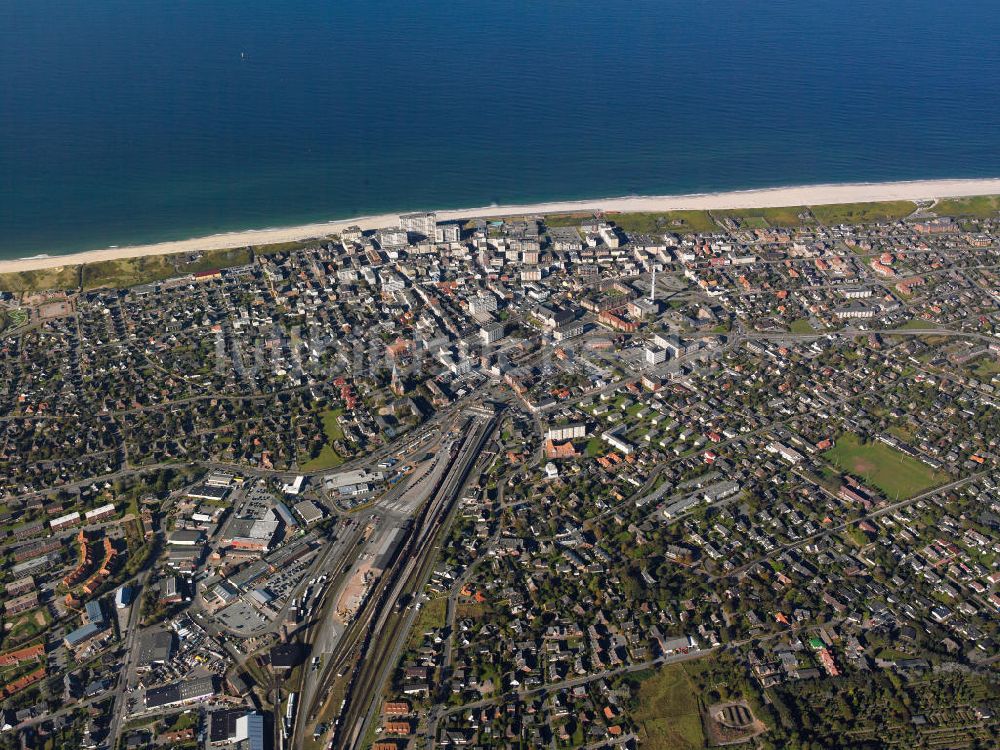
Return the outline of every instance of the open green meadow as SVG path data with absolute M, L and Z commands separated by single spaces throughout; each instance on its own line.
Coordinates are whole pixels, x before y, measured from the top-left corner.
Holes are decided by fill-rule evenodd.
M 988 379 L 995 375 L 1000 374 L 1000 360 L 990 356 L 984 356 L 977 361 L 973 371 L 976 377 Z
M 863 443 L 854 433 L 846 433 L 838 438 L 835 446 L 823 454 L 826 459 L 848 473 L 878 488 L 891 500 L 905 500 L 946 482 L 949 478 L 946 474 L 936 471 L 920 461 L 880 442 Z
M 661 233 L 666 232 L 683 233 L 707 233 L 719 231 L 719 227 L 713 220 L 708 211 L 690 210 L 680 210 L 676 211 L 643 213 L 608 213 L 607 218 L 612 221 L 624 231 L 636 233 Z
M 255 255 L 270 255 L 282 253 L 287 253 L 318 246 L 331 237 L 322 237 L 303 240 L 258 245 L 252 246 L 252 250 Z
M 82 286 L 85 291 L 102 288 L 124 288 L 165 279 L 175 274 L 167 256 L 145 256 L 134 258 L 125 258 L 91 263 L 84 265 L 82 275 Z
M 792 333 L 801 334 L 812 334 L 818 331 L 810 323 L 808 318 L 800 318 L 793 321 L 789 324 L 789 329 Z
M 594 217 L 594 212 L 574 212 L 570 213 L 545 215 L 545 224 L 549 227 L 578 227 L 583 222 Z M 524 220 L 528 217 L 505 217 L 505 220 L 513 221 Z M 465 228 L 472 229 L 474 226 L 474 222 L 470 222 Z
M 698 688 L 691 678 L 686 664 L 678 663 L 660 668 L 649 678 L 643 681 L 638 692 L 639 707 L 633 716 L 639 726 L 639 735 L 642 747 L 648 750 L 695 750 L 704 746 L 705 740 L 698 697 Z
M 446 623 L 447 596 L 436 596 L 427 601 L 423 606 L 409 633 L 408 648 L 413 649 L 418 648 L 423 639 L 424 633 L 434 629 L 443 629 Z
M 61 290 L 76 289 L 79 285 L 80 265 L 69 265 L 59 267 L 0 274 L 0 291 L 15 293 L 38 291 Z
M 960 218 L 996 218 L 1000 212 L 1000 194 L 990 196 L 978 196 L 963 198 L 944 199 L 935 204 L 932 210 L 940 216 L 944 216 Z
M 124 288 L 163 280 L 174 277 L 216 269 L 245 265 L 252 261 L 252 254 L 248 247 L 207 251 L 194 255 L 185 253 L 179 254 L 145 256 L 133 258 L 125 258 L 85 264 L 82 273 L 82 285 L 84 290 L 103 288 Z
M 712 215 L 718 219 L 731 218 L 739 221 L 741 225 L 750 228 L 779 227 L 794 227 L 806 224 L 814 223 L 808 208 L 804 206 L 793 206 L 787 207 L 718 210 L 712 211 Z
M 342 409 L 324 411 L 321 417 L 326 440 L 320 452 L 316 457 L 301 464 L 299 468 L 304 471 L 319 471 L 334 468 L 345 461 L 333 447 L 334 443 L 344 439 L 344 433 L 338 422 L 338 418 L 342 413 Z
M 826 225 L 851 224 L 860 224 L 902 219 L 911 214 L 916 208 L 916 204 L 911 201 L 902 200 L 882 202 L 834 204 L 809 207 L 817 220 Z
M 322 418 L 324 430 L 327 440 L 331 444 L 344 439 L 344 433 L 339 423 L 339 418 L 343 412 L 343 409 L 329 410 L 323 413 Z
M 252 253 L 247 247 L 205 251 L 199 254 L 186 253 L 165 255 L 155 255 L 127 258 L 19 272 L 0 274 L 0 290 L 14 293 L 59 290 L 114 288 L 124 288 L 213 269 L 219 269 L 249 264 L 252 260 Z
M 335 450 L 325 443 L 320 452 L 317 456 L 302 464 L 298 467 L 303 471 L 309 472 L 316 471 L 321 471 L 334 468 L 343 463 L 343 458 L 337 454 Z

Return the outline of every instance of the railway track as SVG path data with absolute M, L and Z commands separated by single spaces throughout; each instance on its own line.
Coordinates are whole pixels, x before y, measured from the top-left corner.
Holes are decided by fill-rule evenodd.
M 370 634 L 363 646 L 363 652 L 348 690 L 348 698 L 330 748 L 358 748 L 364 742 L 377 708 L 377 700 L 403 645 L 402 641 L 415 619 L 416 609 L 410 610 L 405 614 L 395 612 L 395 603 L 404 596 L 421 591 L 433 560 L 435 547 L 443 531 L 447 529 L 454 503 L 496 422 L 495 418 L 471 417 L 472 425 L 456 455 L 455 464 L 442 481 L 422 515 L 421 522 L 414 526 L 411 543 L 407 548 L 407 561 L 394 577 L 394 583 L 370 629 Z
M 345 631 L 328 663 L 323 668 L 320 685 L 301 721 L 290 745 L 294 748 L 302 748 L 308 723 L 316 723 L 327 708 L 334 676 L 350 673 L 344 704 L 340 710 L 328 748 L 355 747 L 364 739 L 376 699 L 388 673 L 398 656 L 392 658 L 403 622 L 409 620 L 407 631 L 412 622 L 415 609 L 406 617 L 396 611 L 396 603 L 402 601 L 403 596 L 421 589 L 433 558 L 434 547 L 451 514 L 453 505 L 483 446 L 495 427 L 495 417 L 472 413 L 463 426 L 464 438 L 452 454 L 453 465 L 441 479 L 409 528 L 389 574 L 382 577 L 371 592 L 358 615 Z

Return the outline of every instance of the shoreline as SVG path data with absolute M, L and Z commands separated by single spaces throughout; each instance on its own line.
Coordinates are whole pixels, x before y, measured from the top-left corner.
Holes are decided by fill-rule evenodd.
M 1000 178 L 950 179 L 872 183 L 824 184 L 661 196 L 634 196 L 491 206 L 436 211 L 438 221 L 525 215 L 536 215 L 603 210 L 607 213 L 742 209 L 902 200 L 923 200 L 1000 194 Z M 135 257 L 236 248 L 245 246 L 299 241 L 335 234 L 352 224 L 368 230 L 397 225 L 399 212 L 283 227 L 243 230 L 181 240 L 130 246 L 117 246 L 62 255 L 47 255 L 42 249 L 34 256 L 0 261 L 0 273 L 15 273 Z

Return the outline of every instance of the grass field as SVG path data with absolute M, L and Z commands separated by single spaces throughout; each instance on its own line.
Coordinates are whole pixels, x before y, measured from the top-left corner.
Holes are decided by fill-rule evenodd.
M 408 640 L 409 648 L 416 648 L 422 642 L 424 633 L 432 629 L 442 629 L 446 623 L 447 596 L 438 596 L 427 601 L 423 606 L 413 625 Z
M 179 254 L 126 258 L 87 264 L 83 268 L 82 279 L 84 290 L 103 288 L 124 288 L 163 280 L 169 278 L 214 269 L 244 265 L 252 261 L 251 252 L 246 248 L 207 251 L 197 256 L 189 254 Z
M 14 621 L 7 635 L 12 647 L 20 644 L 32 638 L 42 632 L 51 623 L 51 618 L 45 608 L 39 608 L 28 611 Z
M 253 253 L 257 255 L 266 255 L 291 252 L 304 249 L 318 246 L 329 239 L 329 237 L 323 237 L 304 240 L 267 244 L 252 246 Z
M 253 256 L 249 248 L 231 248 L 205 251 L 199 260 L 178 264 L 179 270 L 183 273 L 195 273 L 208 270 L 236 267 L 248 264 L 252 261 Z
M 640 745 L 646 750 L 693 750 L 702 748 L 705 742 L 696 687 L 689 675 L 685 664 L 679 663 L 661 668 L 651 677 L 642 683 L 639 690 L 639 707 L 633 716 L 639 726 Z
M 546 215 L 544 220 L 547 227 L 578 227 L 583 222 L 594 217 L 594 212 L 575 212 L 570 213 Z M 517 220 L 516 217 L 510 217 L 511 220 Z
M 984 356 L 977 361 L 973 371 L 976 376 L 980 378 L 990 378 L 994 375 L 1000 374 L 1000 360 L 994 358 L 990 356 Z
M 789 328 L 792 333 L 803 334 L 810 334 L 818 332 L 809 322 L 808 318 L 799 318 L 790 323 Z
M 759 228 L 762 221 L 764 226 L 779 227 L 792 227 L 814 223 L 810 216 L 804 221 L 799 218 L 800 214 L 808 215 L 809 211 L 805 206 L 793 206 L 789 207 L 722 210 L 712 211 L 712 215 L 719 219 L 726 218 L 732 218 L 736 219 L 749 228 Z
M 77 265 L 72 265 L 14 273 L 0 274 L 0 290 L 13 293 L 38 291 L 78 289 L 81 284 L 85 290 L 104 288 L 123 288 L 216 268 L 225 268 L 249 264 L 254 256 L 248 248 L 208 250 L 197 256 L 188 253 L 127 258 Z
M 810 207 L 816 218 L 825 225 L 874 223 L 878 221 L 893 220 L 904 218 L 916 209 L 916 204 L 911 201 L 891 201 L 887 202 L 834 204 Z
M 0 274 L 0 291 L 15 293 L 35 291 L 62 290 L 76 289 L 79 285 L 80 265 L 75 265 L 66 266 L 13 273 Z
M 343 409 L 327 410 L 321 416 L 326 442 L 318 455 L 314 458 L 300 465 L 300 469 L 304 471 L 320 471 L 338 466 L 345 461 L 333 447 L 334 443 L 344 439 L 344 433 L 339 424 L 338 419 Z
M 888 432 L 906 442 L 911 442 L 914 438 L 914 430 L 908 425 L 896 425 L 889 428 Z
M 493 611 L 489 605 L 472 601 L 461 601 L 456 604 L 455 613 L 456 620 L 467 619 L 479 620 Z
M 123 288 L 164 279 L 176 274 L 167 256 L 147 256 L 135 258 L 126 258 L 87 264 L 83 267 L 82 284 L 85 290 L 104 288 Z
M 996 217 L 1000 211 L 1000 194 L 991 196 L 981 196 L 962 198 L 944 199 L 935 204 L 933 211 L 940 216 L 984 218 Z
M 6 314 L 11 326 L 18 326 L 26 324 L 29 320 L 29 316 L 27 311 L 23 309 L 15 309 L 7 312 Z
M 333 443 L 344 439 L 344 433 L 339 424 L 339 416 L 343 413 L 343 409 L 336 409 L 323 412 L 322 419 L 325 434 L 328 442 Z
M 695 233 L 719 231 L 719 227 L 713 220 L 707 211 L 687 210 L 659 213 L 608 213 L 606 217 L 625 231 L 639 233 L 661 233 L 666 231 L 678 233 Z
M 766 229 L 770 226 L 767 221 L 767 220 L 760 216 L 745 216 L 739 220 L 742 228 L 747 229 Z
M 318 471 L 334 468 L 342 464 L 344 460 L 333 448 L 325 443 L 319 454 L 314 458 L 300 465 L 300 469 L 307 472 Z
M 908 499 L 948 480 L 948 476 L 932 469 L 920 461 L 880 442 L 864 443 L 853 433 L 844 433 L 837 441 L 835 446 L 823 454 L 827 460 L 856 477 L 878 488 L 890 499 Z

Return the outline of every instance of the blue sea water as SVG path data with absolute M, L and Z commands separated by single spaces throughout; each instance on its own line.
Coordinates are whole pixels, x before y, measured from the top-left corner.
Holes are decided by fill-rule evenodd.
M 541 200 L 739 189 L 790 184 L 1000 175 L 1000 46 L 996 30 L 996 0 L 895 0 L 164 0 L 6 0 L 0 4 L 0 258 L 187 237 L 226 230 L 292 224 L 387 211 Z

